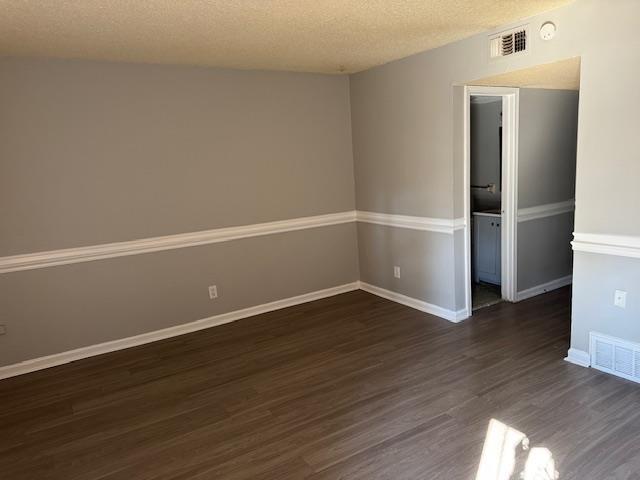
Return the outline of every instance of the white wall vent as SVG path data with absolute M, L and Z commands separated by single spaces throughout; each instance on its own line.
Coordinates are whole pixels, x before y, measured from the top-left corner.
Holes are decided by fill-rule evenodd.
M 599 370 L 619 376 L 640 383 L 640 344 L 630 342 L 617 338 L 595 332 L 590 332 L 590 344 L 591 366 Z
M 529 37 L 528 26 L 526 25 L 502 32 L 489 36 L 490 57 L 493 59 L 524 53 L 528 51 Z

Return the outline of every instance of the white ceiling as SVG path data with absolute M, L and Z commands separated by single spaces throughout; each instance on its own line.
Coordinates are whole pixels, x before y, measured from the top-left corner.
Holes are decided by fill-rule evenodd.
M 580 58 L 576 57 L 552 63 L 539 65 L 469 82 L 470 85 L 493 86 L 499 86 L 533 88 L 575 90 L 579 90 L 580 86 Z
M 441 45 L 570 3 L 572 0 L 167 0 L 0 0 L 0 55 L 78 58 L 151 63 L 187 64 L 241 68 L 337 73 L 359 71 Z

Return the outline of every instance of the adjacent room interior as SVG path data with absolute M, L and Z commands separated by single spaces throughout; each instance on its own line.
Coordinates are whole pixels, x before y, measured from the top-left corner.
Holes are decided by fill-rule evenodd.
M 471 178 L 470 191 L 471 212 L 472 300 L 473 311 L 502 301 L 501 282 L 501 233 L 500 226 L 502 214 L 501 194 L 502 190 L 502 97 L 473 95 L 470 99 L 470 174 Z
M 470 241 L 471 273 L 472 311 L 498 303 L 503 300 L 518 301 L 571 284 L 572 259 L 571 244 L 574 221 L 579 92 L 580 82 L 580 58 L 572 58 L 552 63 L 520 70 L 499 77 L 476 80 L 473 87 L 467 87 L 468 134 L 465 138 L 469 176 L 469 209 Z M 502 203 L 503 191 L 507 201 L 510 197 L 517 208 Z M 503 283 L 517 285 L 515 296 Z M 501 226 L 504 220 L 505 227 L 511 225 L 511 232 L 505 232 Z M 515 103 L 517 108 L 502 109 Z
M 635 0 L 483 0 L 407 2 L 100 2 L 6 2 L 0 6 L 0 395 L 0 477 L 10 479 L 433 479 L 507 480 L 637 478 L 640 473 L 637 433 L 640 428 L 640 225 L 636 212 L 640 166 L 635 146 L 639 129 L 640 3 Z

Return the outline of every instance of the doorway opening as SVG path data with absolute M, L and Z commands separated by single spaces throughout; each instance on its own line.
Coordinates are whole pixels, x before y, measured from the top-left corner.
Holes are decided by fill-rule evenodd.
M 502 301 L 501 282 L 501 239 L 502 205 L 501 199 L 502 187 L 502 97 L 497 96 L 470 95 L 470 204 L 472 300 L 472 310 L 492 305 Z
M 465 306 L 468 315 L 479 308 L 502 301 L 516 302 L 566 286 L 572 283 L 573 255 L 571 244 L 574 218 L 580 58 L 574 58 L 476 81 L 484 86 L 465 86 L 464 91 L 464 228 Z M 489 85 L 513 85 L 513 87 L 498 87 Z
M 465 222 L 467 226 L 465 238 L 466 302 L 468 312 L 497 303 L 503 300 L 515 301 L 516 258 L 517 172 L 518 88 L 479 87 L 467 86 L 465 90 Z

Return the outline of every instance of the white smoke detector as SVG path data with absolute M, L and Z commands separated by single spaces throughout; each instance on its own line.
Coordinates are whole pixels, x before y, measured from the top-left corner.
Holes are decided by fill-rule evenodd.
M 540 31 L 540 35 L 541 39 L 547 41 L 552 39 L 555 35 L 556 31 L 556 27 L 554 23 L 549 21 L 550 22 L 546 22 L 541 26 Z

